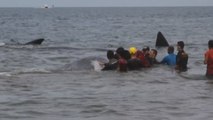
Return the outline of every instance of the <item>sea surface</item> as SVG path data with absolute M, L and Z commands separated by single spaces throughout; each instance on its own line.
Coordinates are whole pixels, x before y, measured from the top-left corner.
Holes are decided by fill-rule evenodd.
M 52 8 L 48 9 L 38 8 L 0 8 L 0 119 L 5 120 L 114 120 L 212 120 L 213 116 L 213 80 L 205 78 L 206 67 L 203 63 L 205 51 L 209 48 L 207 47 L 208 40 L 213 39 L 213 7 L 145 7 L 109 8 Z M 177 41 L 182 40 L 186 43 L 185 50 L 189 56 L 188 71 L 184 73 L 178 73 L 172 68 L 165 65 L 157 65 L 151 68 L 138 71 L 130 71 L 126 73 L 120 73 L 116 71 L 99 71 L 91 64 L 95 61 L 106 62 L 106 51 L 115 49 L 121 46 L 127 49 L 134 46 L 141 50 L 145 46 L 154 47 L 158 31 L 162 32 L 170 44 L 175 46 Z M 20 45 L 38 38 L 43 38 L 46 40 L 40 45 L 35 46 L 29 45 Z M 158 51 L 157 59 L 160 61 L 167 53 L 165 48 L 156 48 Z

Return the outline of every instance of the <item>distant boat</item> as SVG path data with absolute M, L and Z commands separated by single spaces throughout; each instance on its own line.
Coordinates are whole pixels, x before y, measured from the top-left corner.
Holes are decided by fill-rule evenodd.
M 46 9 L 50 7 L 48 5 L 44 5 L 43 8 L 47 8 Z
M 54 5 L 50 6 L 49 7 L 46 3 L 42 8 L 48 9 L 49 8 L 54 8 Z

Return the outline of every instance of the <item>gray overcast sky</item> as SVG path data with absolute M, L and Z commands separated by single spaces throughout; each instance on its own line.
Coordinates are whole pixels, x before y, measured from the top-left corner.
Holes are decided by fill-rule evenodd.
M 57 7 L 99 7 L 122 6 L 120 7 L 125 6 L 213 6 L 213 0 L 0 0 L 0 7 L 41 7 L 46 4 L 50 6 L 53 5 Z

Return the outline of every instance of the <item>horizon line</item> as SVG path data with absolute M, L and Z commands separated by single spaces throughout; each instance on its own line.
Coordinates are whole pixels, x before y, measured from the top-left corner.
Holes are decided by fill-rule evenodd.
M 167 6 L 156 6 L 158 5 L 154 6 L 59 6 L 51 5 L 50 8 L 110 8 L 114 7 L 114 8 L 118 7 L 117 8 L 125 7 L 129 8 L 128 7 L 130 8 L 133 7 L 131 8 L 136 7 L 213 7 L 213 5 L 198 5 L 200 6 L 194 5 L 182 5 L 184 6 L 180 5 L 176 5 L 178 6 L 173 5 Z M 41 8 L 44 6 L 0 6 L 0 8 Z

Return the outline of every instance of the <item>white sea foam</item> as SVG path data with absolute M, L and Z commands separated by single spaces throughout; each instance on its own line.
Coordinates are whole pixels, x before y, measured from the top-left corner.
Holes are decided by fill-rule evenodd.
M 0 43 L 0 46 L 4 46 L 6 44 L 4 43 Z
M 29 73 L 49 73 L 51 72 L 43 68 L 28 68 L 26 69 L 16 71 L 16 74 Z
M 90 63 L 93 65 L 95 71 L 101 71 L 103 69 L 103 65 L 101 65 L 101 63 L 99 61 L 95 60 Z
M 11 73 L 7 72 L 0 72 L 0 76 L 3 76 L 8 77 L 12 76 Z

